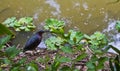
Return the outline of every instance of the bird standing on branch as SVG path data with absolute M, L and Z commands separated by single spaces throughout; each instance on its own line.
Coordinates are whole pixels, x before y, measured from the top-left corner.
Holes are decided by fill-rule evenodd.
M 37 32 L 26 42 L 24 49 L 23 47 L 23 52 L 27 51 L 28 50 L 34 50 L 36 47 L 37 49 L 37 47 L 40 43 L 42 39 L 42 34 L 46 32 L 50 32 L 48 31 L 41 30 Z

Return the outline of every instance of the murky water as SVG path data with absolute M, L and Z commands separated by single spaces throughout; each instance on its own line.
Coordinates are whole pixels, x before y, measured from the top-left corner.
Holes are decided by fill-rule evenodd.
M 108 27 L 110 21 L 113 20 L 119 20 L 120 18 L 120 2 L 112 4 L 111 2 L 114 2 L 115 0 L 80 0 L 22 0 L 0 0 L 0 22 L 3 22 L 6 18 L 10 17 L 15 16 L 18 18 L 26 16 L 32 16 L 34 19 L 34 23 L 37 27 L 36 30 L 42 29 L 42 28 L 44 24 L 45 19 L 50 18 L 56 18 L 62 20 L 64 20 L 66 23 L 66 30 L 71 28 L 73 29 L 77 29 L 83 32 L 84 33 L 90 34 L 96 31 L 102 31 Z M 28 37 L 32 35 L 32 33 L 19 32 L 21 33 L 17 33 L 17 37 L 14 41 L 17 43 L 24 44 L 24 43 Z

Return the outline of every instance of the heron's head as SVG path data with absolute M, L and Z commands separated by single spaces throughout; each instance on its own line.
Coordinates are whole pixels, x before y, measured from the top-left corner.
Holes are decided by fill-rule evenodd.
M 48 30 L 41 30 L 37 32 L 40 36 L 41 35 L 46 32 L 51 32 Z

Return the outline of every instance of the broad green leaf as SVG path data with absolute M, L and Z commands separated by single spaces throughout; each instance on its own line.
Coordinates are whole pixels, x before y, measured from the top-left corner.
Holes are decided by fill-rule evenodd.
M 3 63 L 8 64 L 12 63 L 11 62 L 8 58 L 4 58 L 3 61 Z
M 28 24 L 32 22 L 33 20 L 33 18 L 29 17 L 22 17 L 24 18 L 20 18 L 18 22 L 19 23 L 24 24 L 22 23 Z
M 88 71 L 90 69 L 94 69 L 95 71 L 95 66 L 93 62 L 89 61 L 90 62 L 87 62 L 86 66 L 88 67 Z
M 60 66 L 61 63 L 56 61 L 54 61 L 54 62 L 51 66 L 51 70 L 49 71 L 57 71 Z
M 38 71 L 38 65 L 33 62 L 31 62 L 27 68 L 27 71 Z
M 68 39 L 69 44 L 74 45 L 79 44 L 80 40 L 84 37 L 82 33 L 78 31 L 73 30 L 69 30 L 68 34 L 63 35 L 66 36 L 64 37 Z
M 64 43 L 64 39 L 63 39 L 59 37 L 53 37 L 55 36 L 48 38 L 45 42 L 48 48 L 48 49 L 53 50 L 57 50 L 57 48 L 62 47 L 60 46 Z
M 90 36 L 84 35 L 88 40 L 88 42 L 90 46 L 90 48 L 94 50 L 99 48 L 99 49 L 104 47 L 104 46 L 108 44 L 108 41 L 105 35 L 99 32 L 96 32 Z
M 72 71 L 71 67 L 67 66 L 62 66 L 64 67 L 60 68 L 60 71 Z
M 13 27 L 14 25 L 15 20 L 16 22 L 16 17 L 12 17 L 7 19 L 2 23 L 8 26 L 9 27 Z
M 10 58 L 14 58 L 17 54 L 19 54 L 20 51 L 14 46 L 10 47 L 5 50 L 6 55 L 10 57 Z
M 30 31 L 34 29 L 36 27 L 33 23 L 33 18 L 29 17 L 25 17 L 21 18 L 18 20 L 14 17 L 10 17 L 12 18 L 8 18 L 5 22 L 2 23 L 4 24 L 8 27 L 10 27 L 14 28 L 15 31 Z
M 25 31 L 30 31 L 30 29 L 29 28 L 25 28 Z
M 64 29 L 65 25 L 64 21 L 60 21 L 56 19 L 50 18 L 51 19 L 47 19 L 46 22 L 45 20 L 46 24 L 44 27 L 46 30 L 50 30 L 52 32 L 62 34 L 64 33 Z
M 82 55 L 76 56 L 78 57 L 74 60 L 79 61 L 80 61 L 88 55 L 84 53 L 80 54 Z
M 0 50 L 4 44 L 5 45 L 11 38 L 11 35 L 7 35 L 9 36 L 6 36 L 0 39 Z
M 71 54 L 73 52 L 71 47 L 63 46 L 60 47 L 63 52 Z
M 58 62 L 71 62 L 73 60 L 71 58 L 67 57 L 60 56 L 62 57 L 58 56 L 57 59 Z
M 96 67 L 97 70 L 105 68 L 104 67 L 105 60 L 106 61 L 109 59 L 106 57 L 100 57 L 98 60 L 98 65 Z
M 2 24 L 0 24 L 0 35 L 8 34 L 9 35 L 14 35 L 14 33 L 12 31 Z

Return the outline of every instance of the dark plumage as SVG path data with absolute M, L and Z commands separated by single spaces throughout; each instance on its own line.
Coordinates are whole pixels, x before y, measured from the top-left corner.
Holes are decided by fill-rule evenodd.
M 28 50 L 34 50 L 40 43 L 42 39 L 42 34 L 46 32 L 50 32 L 49 31 L 45 31 L 41 30 L 37 32 L 26 42 L 24 49 L 23 48 L 23 52 L 24 52 Z

